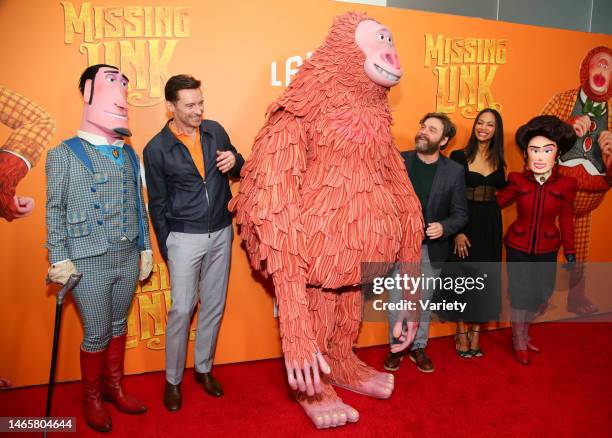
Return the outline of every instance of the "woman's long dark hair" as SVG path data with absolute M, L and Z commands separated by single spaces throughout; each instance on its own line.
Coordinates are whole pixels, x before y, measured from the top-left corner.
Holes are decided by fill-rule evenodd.
M 468 143 L 464 150 L 468 164 L 473 161 L 478 151 L 478 141 L 475 134 L 476 125 L 481 115 L 487 112 L 493 113 L 495 120 L 495 132 L 489 143 L 489 154 L 488 159 L 493 165 L 493 169 L 505 168 L 506 164 L 504 158 L 504 145 L 503 122 L 501 116 L 497 110 L 490 108 L 486 108 L 479 112 L 474 122 Z

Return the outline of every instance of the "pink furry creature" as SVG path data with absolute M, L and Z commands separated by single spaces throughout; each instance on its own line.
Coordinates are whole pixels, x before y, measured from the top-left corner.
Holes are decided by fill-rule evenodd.
M 376 371 L 358 359 L 353 350 L 361 322 L 363 302 L 359 284 L 363 282 L 362 262 L 419 262 L 423 232 L 420 205 L 410 182 L 402 159 L 393 142 L 390 128 L 392 121 L 388 100 L 388 89 L 398 83 L 402 73 L 390 30 L 361 13 L 348 13 L 336 18 L 323 44 L 303 65 L 288 88 L 268 109 L 266 122 L 256 138 L 251 155 L 242 169 L 239 194 L 229 203 L 234 212 L 253 267 L 272 277 L 278 304 L 280 329 L 289 385 L 297 392 L 297 400 L 317 428 L 340 426 L 358 420 L 358 411 L 341 402 L 331 385 L 337 385 L 359 393 L 379 398 L 390 398 L 394 386 L 393 375 Z M 407 346 L 414 336 L 417 323 L 404 322 L 407 328 L 402 332 L 402 321 L 395 325 L 395 333 Z

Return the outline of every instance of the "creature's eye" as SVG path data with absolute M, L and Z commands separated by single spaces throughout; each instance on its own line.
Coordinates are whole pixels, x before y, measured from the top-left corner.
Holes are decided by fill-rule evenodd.
M 384 41 L 385 38 L 383 34 L 379 34 L 377 35 L 379 40 Z
M 116 79 L 115 78 L 113 75 L 106 75 L 105 78 L 106 81 L 110 83 L 114 83 Z
M 388 38 L 387 36 L 387 41 L 390 43 L 392 43 L 392 38 L 390 35 Z
M 127 87 L 128 85 L 128 81 L 124 80 L 123 81 L 122 79 L 121 84 L 123 87 Z

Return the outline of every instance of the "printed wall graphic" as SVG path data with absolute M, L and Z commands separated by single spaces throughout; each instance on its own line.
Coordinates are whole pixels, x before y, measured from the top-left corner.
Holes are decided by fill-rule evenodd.
M 56 130 L 48 144 L 74 136 L 81 117 L 77 79 L 86 66 L 100 62 L 115 64 L 129 76 L 131 145 L 140 156 L 144 146 L 168 119 L 163 102 L 163 87 L 167 77 L 185 72 L 203 80 L 204 116 L 221 122 L 242 156 L 249 157 L 257 132 L 264 123 L 267 106 L 278 98 L 297 70 L 328 33 L 333 17 L 351 10 L 363 11 L 391 29 L 404 73 L 401 82 L 389 92 L 393 140 L 400 150 L 411 149 L 418 120 L 426 111 L 445 111 L 458 126 L 458 134 L 445 153 L 465 146 L 476 112 L 485 105 L 500 109 L 504 120 L 508 170 L 521 170 L 524 161 L 513 141 L 515 129 L 539 113 L 550 98 L 563 90 L 578 89 L 576 70 L 592 47 L 612 47 L 612 36 L 543 28 L 471 18 L 323 0 L 225 0 L 101 0 L 33 1 L 5 0 L 0 3 L 0 51 L 3 57 L 0 84 L 34 101 L 56 121 Z M 42 166 L 33 166 L 18 184 L 17 195 L 32 197 L 37 206 L 29 216 L 10 223 L 0 218 L 0 284 L 5 312 L 0 320 L 0 374 L 19 386 L 44 383 L 48 377 L 56 288 L 44 285 L 48 266 L 44 212 L 46 180 Z M 218 364 L 281 356 L 271 283 L 252 270 L 240 238 L 234 239 L 227 303 L 215 356 Z M 127 374 L 164 369 L 166 310 L 169 304 L 170 278 L 153 240 L 155 265 L 150 279 L 137 287 L 128 322 Z M 64 309 L 57 375 L 58 381 L 80 379 L 77 347 L 83 336 L 74 302 L 68 299 Z M 607 220 L 612 214 L 612 201 L 606 196 L 591 214 L 589 261 L 610 260 L 606 246 Z M 386 343 L 387 325 L 368 321 L 361 329 L 358 344 L 362 346 Z M 432 327 L 432 336 L 450 334 L 455 327 L 449 324 Z M 10 137 L 12 129 L 0 124 L 0 144 Z M 504 224 L 510 224 L 516 212 L 510 207 L 503 213 Z M 193 366 L 192 341 L 187 366 Z M 44 149 L 39 159 L 46 160 Z

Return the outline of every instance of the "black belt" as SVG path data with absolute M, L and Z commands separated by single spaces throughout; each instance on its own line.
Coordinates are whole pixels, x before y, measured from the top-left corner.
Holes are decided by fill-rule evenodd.
M 472 201 L 482 202 L 489 201 L 494 201 L 496 198 L 496 188 L 493 186 L 485 185 L 481 185 L 476 187 L 468 187 L 466 190 L 466 199 Z

